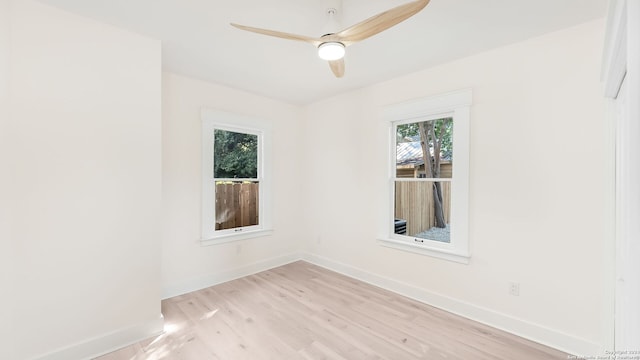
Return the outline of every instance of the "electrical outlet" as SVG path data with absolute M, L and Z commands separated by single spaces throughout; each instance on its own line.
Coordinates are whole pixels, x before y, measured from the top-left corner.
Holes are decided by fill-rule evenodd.
M 508 290 L 510 295 L 515 296 L 519 296 L 520 292 L 520 283 L 516 282 L 509 282 L 509 288 Z

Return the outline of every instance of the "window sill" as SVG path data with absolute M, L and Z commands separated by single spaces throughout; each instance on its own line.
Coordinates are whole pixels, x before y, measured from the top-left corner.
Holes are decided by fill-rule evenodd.
M 273 229 L 259 229 L 261 230 L 245 231 L 247 232 L 228 234 L 214 237 L 207 239 L 200 239 L 201 246 L 208 246 L 221 244 L 226 243 L 253 238 L 268 236 L 273 234 Z
M 458 253 L 446 250 L 430 247 L 427 245 L 420 245 L 398 240 L 386 238 L 382 238 L 377 241 L 383 246 L 395 249 L 433 257 L 463 264 L 468 264 L 471 256 L 467 254 Z

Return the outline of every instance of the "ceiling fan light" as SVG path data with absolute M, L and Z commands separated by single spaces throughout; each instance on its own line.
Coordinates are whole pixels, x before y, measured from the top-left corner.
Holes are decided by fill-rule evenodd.
M 345 47 L 342 43 L 338 42 L 326 42 L 319 45 L 318 50 L 318 54 L 321 59 L 329 61 L 338 60 L 344 57 L 345 53 Z

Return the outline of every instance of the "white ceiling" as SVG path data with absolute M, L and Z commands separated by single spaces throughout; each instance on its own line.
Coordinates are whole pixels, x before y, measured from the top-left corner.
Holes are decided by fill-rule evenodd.
M 345 58 L 346 68 L 344 79 L 335 78 L 326 63 L 318 58 L 316 50 L 309 44 L 270 37 L 239 30 L 230 26 L 229 22 L 310 36 L 320 36 L 326 21 L 325 10 L 327 0 L 46 0 L 39 1 L 162 40 L 164 70 L 205 80 L 296 104 L 306 104 L 338 93 L 372 84 L 462 57 L 605 16 L 608 0 L 434 0 L 420 13 L 382 33 L 349 47 Z M 342 21 L 346 27 L 388 9 L 405 3 L 410 0 L 343 0 Z

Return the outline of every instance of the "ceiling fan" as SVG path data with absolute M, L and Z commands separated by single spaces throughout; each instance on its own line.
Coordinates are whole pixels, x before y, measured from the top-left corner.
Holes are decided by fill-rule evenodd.
M 231 23 L 236 28 L 261 34 L 292 40 L 307 42 L 317 47 L 319 57 L 325 60 L 327 60 L 334 75 L 339 78 L 343 76 L 345 68 L 344 62 L 345 48 L 359 41 L 366 39 L 383 31 L 407 19 L 422 10 L 431 0 L 417 0 L 388 10 L 373 16 L 361 22 L 340 31 L 334 29 L 319 37 L 312 37 L 252 27 Z M 326 8 L 329 16 L 329 24 L 335 26 L 335 18 L 338 6 Z

